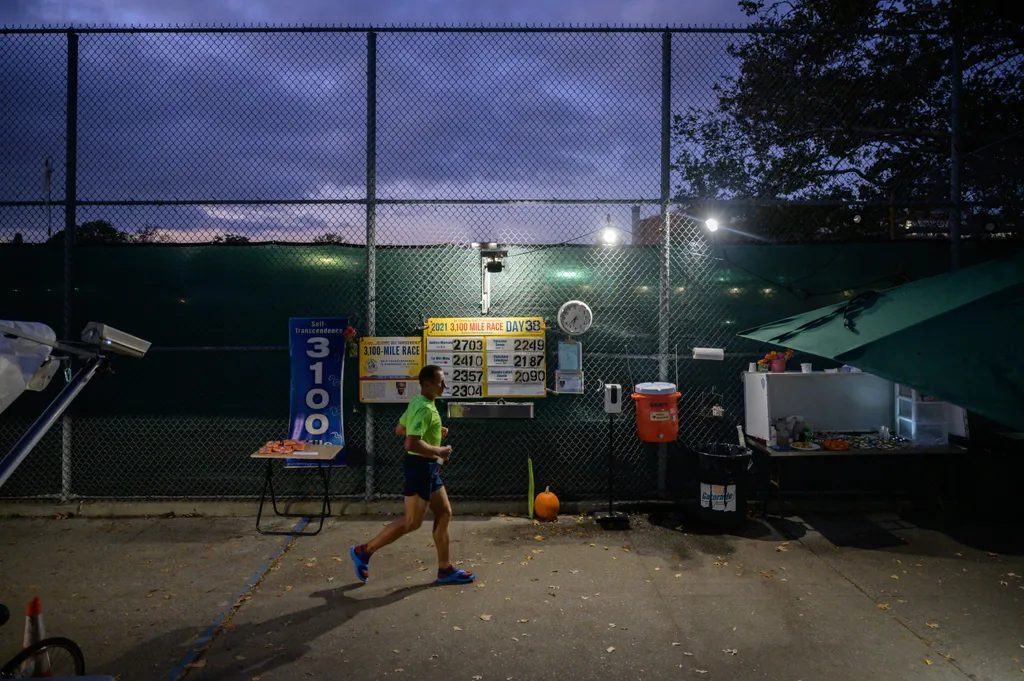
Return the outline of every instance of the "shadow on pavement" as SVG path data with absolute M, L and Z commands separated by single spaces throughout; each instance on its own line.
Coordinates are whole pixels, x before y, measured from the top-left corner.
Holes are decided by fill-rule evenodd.
M 700 516 L 697 504 L 679 504 L 669 508 L 647 511 L 650 524 L 672 531 L 701 536 L 725 536 L 764 541 L 777 541 L 781 536 L 791 540 L 799 539 L 806 534 L 806 527 L 783 518 L 748 517 L 737 521 L 731 525 L 725 525 L 708 522 Z
M 902 517 L 920 528 L 940 532 L 960 544 L 980 551 L 991 552 L 1006 556 L 1024 556 L 1024 523 L 1015 519 L 984 518 L 980 519 L 931 514 L 917 510 L 911 510 L 904 513 Z
M 200 659 L 210 658 L 207 667 L 190 669 L 188 675 L 189 680 L 249 679 L 304 658 L 320 636 L 343 625 L 361 612 L 390 605 L 418 592 L 437 587 L 433 583 L 407 587 L 379 596 L 362 599 L 352 598 L 346 594 L 362 584 L 349 584 L 338 588 L 311 593 L 310 598 L 324 599 L 320 605 L 281 615 L 262 622 L 222 625 L 214 636 L 212 655 L 208 649 Z M 191 627 L 171 631 L 146 641 L 99 669 L 90 669 L 91 673 L 120 674 L 125 679 L 140 678 L 139 672 L 147 668 L 154 650 L 166 647 L 181 649 L 192 644 L 199 633 Z
M 806 525 L 820 534 L 836 547 L 853 548 L 865 550 L 878 550 L 910 547 L 910 542 L 894 534 L 882 525 L 860 514 L 842 514 L 808 513 L 801 516 Z

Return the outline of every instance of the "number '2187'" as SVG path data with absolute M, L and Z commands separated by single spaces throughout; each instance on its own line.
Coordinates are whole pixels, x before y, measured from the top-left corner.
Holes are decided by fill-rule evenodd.
M 325 409 L 329 403 L 329 393 L 323 387 L 313 387 L 306 393 L 305 400 L 306 404 L 310 409 L 319 410 Z M 310 413 L 305 420 L 305 430 L 312 435 L 321 435 L 327 431 L 329 424 L 327 416 L 322 413 Z M 312 337 L 307 340 L 307 344 L 313 347 L 306 349 L 307 356 L 313 358 L 320 358 L 327 357 L 329 353 L 329 343 L 326 337 Z M 315 386 L 321 386 L 323 382 L 323 362 L 321 361 L 308 366 L 313 373 Z

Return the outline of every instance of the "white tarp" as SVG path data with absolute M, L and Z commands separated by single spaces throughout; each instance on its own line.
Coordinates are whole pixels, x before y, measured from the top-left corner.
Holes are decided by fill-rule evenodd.
M 59 363 L 50 357 L 52 347 L 28 339 L 13 337 L 0 333 L 0 414 L 25 390 L 41 391 L 46 388 L 53 376 L 59 368 Z M 43 323 L 0 320 L 0 327 L 40 338 L 52 343 L 56 343 L 56 333 Z

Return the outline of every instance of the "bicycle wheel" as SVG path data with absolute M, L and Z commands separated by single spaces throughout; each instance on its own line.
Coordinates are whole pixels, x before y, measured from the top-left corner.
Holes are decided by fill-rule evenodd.
M 73 641 L 67 638 L 59 637 L 49 637 L 36 642 L 24 649 L 16 655 L 0 669 L 0 678 L 28 678 L 34 675 L 31 669 L 23 672 L 22 667 L 23 663 L 32 660 L 36 662 L 49 662 L 50 676 L 64 676 L 85 675 L 84 655 L 79 646 Z

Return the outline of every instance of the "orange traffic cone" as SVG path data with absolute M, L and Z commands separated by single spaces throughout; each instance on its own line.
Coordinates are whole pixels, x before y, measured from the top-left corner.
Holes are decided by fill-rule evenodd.
M 27 605 L 23 647 L 25 648 L 45 638 L 45 630 L 42 613 L 40 597 L 36 597 Z M 21 671 L 24 676 L 38 677 L 51 676 L 52 673 L 47 651 L 43 650 L 24 662 Z

